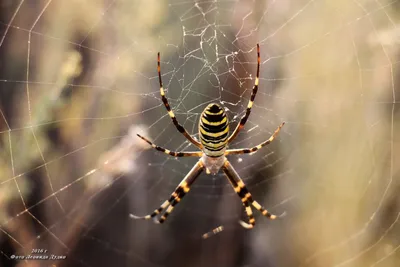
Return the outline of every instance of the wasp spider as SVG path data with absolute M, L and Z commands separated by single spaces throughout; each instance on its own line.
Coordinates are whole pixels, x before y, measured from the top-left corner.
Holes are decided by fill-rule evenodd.
M 171 119 L 179 132 L 183 134 L 191 143 L 200 149 L 200 151 L 186 152 L 175 152 L 161 147 L 154 144 L 146 138 L 138 134 L 138 136 L 150 145 L 155 149 L 169 155 L 176 157 L 200 157 L 200 159 L 189 172 L 177 187 L 168 200 L 162 203 L 160 207 L 155 210 L 151 214 L 141 217 L 131 214 L 130 217 L 134 219 L 152 219 L 157 223 L 163 223 L 174 208 L 190 190 L 190 187 L 203 170 L 208 174 L 216 174 L 221 168 L 225 174 L 235 191 L 241 199 L 244 206 L 248 218 L 248 222 L 240 220 L 239 223 L 245 228 L 250 229 L 254 227 L 255 221 L 251 207 L 252 206 L 259 211 L 265 216 L 272 220 L 280 217 L 270 213 L 255 200 L 247 189 L 244 183 L 226 157 L 228 155 L 253 153 L 272 142 L 284 124 L 284 122 L 278 127 L 269 139 L 254 147 L 241 149 L 227 149 L 228 144 L 233 141 L 238 134 L 243 128 L 250 114 L 251 110 L 258 88 L 259 80 L 260 58 L 260 53 L 259 44 L 257 44 L 257 71 L 254 85 L 250 99 L 247 106 L 246 112 L 231 135 L 229 137 L 229 124 L 227 116 L 224 109 L 219 105 L 215 103 L 209 104 L 202 113 L 199 124 L 199 134 L 200 142 L 193 138 L 178 121 L 167 100 L 163 87 L 160 69 L 160 53 L 158 53 L 158 73 L 161 97 Z M 204 239 L 223 230 L 222 225 L 203 235 Z

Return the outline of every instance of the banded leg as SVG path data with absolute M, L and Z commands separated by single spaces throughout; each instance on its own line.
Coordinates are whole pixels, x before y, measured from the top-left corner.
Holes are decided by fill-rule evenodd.
M 244 202 L 243 205 L 245 208 L 246 213 L 248 218 L 248 222 L 241 220 L 238 221 L 241 226 L 247 229 L 251 229 L 254 228 L 255 224 L 255 219 L 253 215 L 251 207 L 249 206 L 249 202 Z M 225 226 L 221 225 L 202 235 L 202 239 L 206 239 L 221 232 L 225 229 Z
M 239 222 L 244 228 L 249 229 L 253 228 L 255 225 L 255 220 L 247 195 L 245 191 L 241 189 L 236 180 L 230 178 L 226 172 L 225 174 L 228 178 L 228 180 L 237 194 L 238 194 L 241 199 L 243 205 L 245 209 L 246 214 L 248 218 L 248 223 L 245 222 L 241 220 L 239 220 Z
M 257 70 L 256 75 L 255 82 L 250 99 L 248 103 L 248 104 L 245 115 L 242 117 L 239 123 L 227 141 L 229 143 L 238 135 L 240 131 L 244 126 L 247 121 L 248 117 L 249 118 L 254 101 L 258 90 L 259 80 L 260 60 L 261 62 L 260 55 L 260 48 L 258 43 L 257 45 Z
M 275 131 L 268 140 L 267 140 L 260 144 L 256 146 L 251 148 L 239 149 L 228 149 L 225 153 L 225 155 L 239 154 L 243 154 L 252 153 L 257 151 L 263 147 L 271 143 L 275 138 L 285 123 L 284 121 Z
M 201 143 L 194 139 L 177 120 L 174 113 L 171 108 L 165 95 L 165 90 L 164 92 L 161 74 L 160 61 L 160 53 L 158 53 L 157 61 L 158 63 L 157 68 L 159 80 L 160 90 L 162 101 L 165 106 L 167 110 L 169 115 L 178 131 L 184 135 L 189 141 L 197 147 L 201 149 L 202 147 Z
M 175 206 L 183 197 L 185 193 L 182 195 L 178 196 L 173 200 L 172 200 L 170 204 L 163 214 L 162 214 L 158 220 L 155 220 L 155 223 L 162 223 L 166 220 L 169 215 L 173 210 Z
M 237 194 L 238 194 L 242 201 L 242 203 L 245 209 L 246 214 L 248 218 L 248 222 L 243 221 L 239 219 L 239 224 L 243 227 L 247 229 L 251 229 L 254 228 L 255 224 L 255 219 L 252 210 L 250 206 L 248 195 L 249 193 L 241 188 L 236 181 L 236 180 L 232 179 L 226 174 L 230 183 L 234 189 Z M 225 227 L 221 225 L 208 232 L 204 234 L 203 234 L 202 238 L 205 239 L 217 234 L 223 231 Z
M 200 159 L 189 172 L 177 187 L 171 195 L 169 199 L 162 203 L 160 207 L 154 210 L 151 214 L 144 216 L 138 216 L 130 214 L 131 219 L 146 219 L 144 220 L 154 219 L 154 223 L 163 223 L 174 208 L 175 205 L 181 201 L 181 200 L 190 189 L 190 187 L 203 170 L 203 166 L 202 159 Z M 156 216 L 162 213 L 164 211 L 165 211 L 157 221 Z
M 270 213 L 256 201 L 253 199 L 251 194 L 247 189 L 244 183 L 238 174 L 229 162 L 230 161 L 226 160 L 225 161 L 223 168 L 224 173 L 225 173 L 232 184 L 237 184 L 237 186 L 235 190 L 239 195 L 242 199 L 242 202 L 247 201 L 255 208 L 263 214 L 261 215 L 263 215 L 272 220 L 276 219 L 283 216 L 283 215 L 278 216 Z
M 179 152 L 172 151 L 156 145 L 150 141 L 146 138 L 138 134 L 136 135 L 139 137 L 150 145 L 155 149 L 169 155 L 176 157 L 187 157 L 194 156 L 201 157 L 203 152 L 199 151 Z

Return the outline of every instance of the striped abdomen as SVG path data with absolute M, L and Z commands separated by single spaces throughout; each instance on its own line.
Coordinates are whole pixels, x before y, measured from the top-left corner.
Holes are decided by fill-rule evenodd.
M 202 113 L 201 116 L 199 126 L 199 131 L 200 141 L 203 146 L 203 151 L 207 156 L 214 157 L 218 157 L 223 155 L 226 149 L 229 130 L 228 118 L 227 117 L 225 111 L 222 107 L 217 104 L 213 103 L 208 105 Z

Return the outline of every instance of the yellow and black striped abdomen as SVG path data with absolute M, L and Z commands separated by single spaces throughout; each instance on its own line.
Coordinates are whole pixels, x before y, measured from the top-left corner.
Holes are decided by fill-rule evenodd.
M 224 109 L 217 104 L 213 103 L 207 106 L 201 115 L 199 126 L 199 131 L 200 141 L 203 146 L 203 151 L 207 156 L 214 157 L 218 157 L 223 155 L 225 151 L 227 143 L 229 132 L 229 123 Z

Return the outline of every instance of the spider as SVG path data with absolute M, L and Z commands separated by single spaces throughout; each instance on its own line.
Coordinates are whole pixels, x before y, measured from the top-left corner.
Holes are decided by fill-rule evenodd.
M 199 136 L 200 142 L 191 136 L 178 121 L 167 100 L 163 86 L 160 67 L 160 53 L 158 53 L 157 61 L 158 61 L 157 67 L 160 89 L 161 99 L 166 108 L 169 115 L 177 129 L 181 133 L 194 145 L 200 149 L 200 151 L 177 152 L 158 146 L 139 134 L 136 134 L 155 149 L 169 155 L 176 157 L 200 157 L 200 159 L 183 179 L 169 198 L 150 214 L 145 216 L 137 216 L 130 213 L 130 217 L 134 219 L 153 219 L 155 223 L 163 223 L 174 208 L 190 190 L 190 187 L 203 170 L 208 174 L 216 175 L 221 168 L 235 191 L 241 199 L 244 206 L 248 221 L 239 220 L 240 225 L 247 229 L 252 229 L 255 224 L 255 220 L 251 207 L 252 206 L 268 218 L 272 220 L 282 217 L 270 213 L 255 200 L 253 198 L 240 177 L 226 157 L 228 155 L 253 153 L 272 142 L 283 126 L 286 122 L 282 122 L 269 139 L 254 147 L 241 149 L 227 149 L 228 144 L 232 142 L 244 126 L 249 117 L 258 88 L 259 82 L 260 56 L 260 51 L 259 44 L 257 44 L 257 69 L 255 82 L 250 99 L 247 106 L 246 112 L 231 135 L 229 137 L 229 124 L 227 116 L 224 109 L 218 104 L 214 103 L 209 104 L 201 114 L 199 125 Z M 204 239 L 223 230 L 224 226 L 220 226 L 203 235 Z

